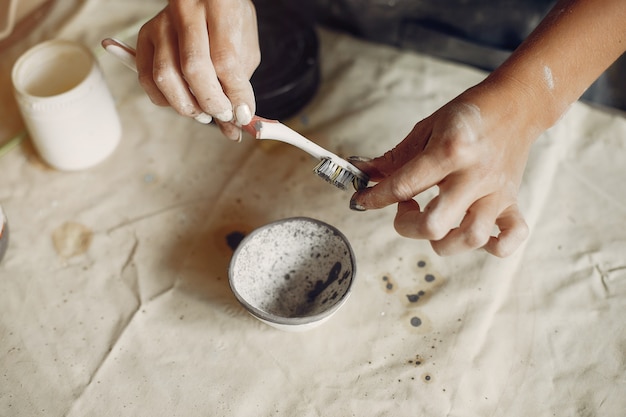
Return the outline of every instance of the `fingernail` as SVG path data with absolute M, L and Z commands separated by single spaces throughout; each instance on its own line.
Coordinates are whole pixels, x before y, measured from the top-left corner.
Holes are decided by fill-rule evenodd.
M 203 124 L 207 124 L 211 123 L 213 117 L 208 114 L 204 113 L 201 113 L 197 115 L 193 118 L 198 122 Z
M 351 156 L 346 159 L 350 162 L 368 162 L 372 161 L 372 158 L 360 156 Z
M 354 197 L 350 199 L 350 209 L 356 211 L 366 211 L 365 207 L 364 207 L 358 203 Z
M 226 122 L 230 122 L 233 118 L 233 111 L 230 109 L 227 110 L 215 115 L 215 119 L 216 117 L 219 121 Z
M 233 130 L 228 132 L 227 138 L 231 140 L 236 142 L 240 142 L 241 140 L 242 135 L 241 130 L 237 129 L 238 130 Z
M 252 118 L 252 115 L 249 107 L 247 104 L 243 104 L 236 107 L 235 112 L 237 122 L 241 125 L 246 125 L 250 123 Z

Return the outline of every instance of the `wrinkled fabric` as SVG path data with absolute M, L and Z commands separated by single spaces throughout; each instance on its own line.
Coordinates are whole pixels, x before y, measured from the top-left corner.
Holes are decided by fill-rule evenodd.
M 136 76 L 109 55 L 97 55 L 119 109 L 124 129 L 122 143 L 111 157 L 92 169 L 67 174 L 45 167 L 27 140 L 0 157 L 0 200 L 12 231 L 10 245 L 0 267 L 0 415 L 13 416 L 275 416 L 622 416 L 626 405 L 626 325 L 626 183 L 624 179 L 626 120 L 621 113 L 602 111 L 577 102 L 557 125 L 541 136 L 532 150 L 520 193 L 520 205 L 532 231 L 528 240 L 511 258 L 498 259 L 479 251 L 448 258 L 437 257 L 426 242 L 400 238 L 393 230 L 394 207 L 359 214 L 348 209 L 350 194 L 335 189 L 311 172 L 316 162 L 296 148 L 270 141 L 233 143 L 223 138 L 216 127 L 203 125 L 151 104 L 137 83 Z M 297 115 L 285 123 L 341 156 L 377 156 L 397 144 L 418 121 L 485 76 L 481 71 L 319 28 L 322 83 L 316 97 Z M 308 216 L 333 224 L 349 238 L 357 258 L 357 275 L 349 301 L 325 324 L 306 333 L 288 333 L 271 328 L 248 315 L 229 290 L 227 272 L 233 250 L 227 238 L 235 232 L 246 233 L 270 221 L 295 216 Z M 98 52 L 100 39 L 112 35 L 131 42 L 141 22 L 163 7 L 160 1 L 83 1 L 48 34 L 81 41 Z M 40 36 L 36 33 L 2 55 L 0 142 L 19 132 L 8 83 L 9 62 Z

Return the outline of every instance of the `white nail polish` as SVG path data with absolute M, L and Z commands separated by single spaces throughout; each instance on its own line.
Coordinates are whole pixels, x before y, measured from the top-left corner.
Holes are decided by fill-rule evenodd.
M 250 123 L 252 118 L 252 115 L 249 107 L 246 103 L 241 105 L 237 106 L 235 111 L 236 117 L 237 122 L 241 125 L 246 125 Z
M 212 119 L 213 118 L 209 115 L 205 113 L 201 113 L 197 115 L 193 118 L 198 122 L 203 124 L 207 124 L 211 123 Z
M 216 116 L 214 117 L 223 122 L 230 122 L 233 118 L 233 111 L 230 109 L 229 109 L 225 111 L 215 115 Z

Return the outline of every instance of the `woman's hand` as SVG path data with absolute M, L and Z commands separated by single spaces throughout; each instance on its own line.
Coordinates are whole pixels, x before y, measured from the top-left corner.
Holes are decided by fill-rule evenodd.
M 525 114 L 524 106 L 533 95 L 521 88 L 500 88 L 500 82 L 489 79 L 462 94 L 427 118 L 417 123 L 408 136 L 392 150 L 370 161 L 354 160 L 354 164 L 365 171 L 377 185 L 356 193 L 351 200 L 351 208 L 358 210 L 375 209 L 398 203 L 394 226 L 399 234 L 406 237 L 429 240 L 434 250 L 441 255 L 449 255 L 482 247 L 494 255 L 503 257 L 513 253 L 528 235 L 528 228 L 517 206 L 517 195 L 531 144 L 541 131 Z M 413 197 L 436 185 L 440 193 L 421 208 Z M 492 235 L 497 226 L 499 233 Z
M 371 162 L 353 162 L 379 182 L 376 186 L 356 193 L 351 202 L 352 209 L 376 209 L 398 202 L 395 228 L 400 234 L 408 237 L 428 239 L 437 253 L 446 255 L 481 247 L 498 256 L 510 255 L 526 238 L 528 230 L 517 205 L 517 194 L 531 145 L 541 132 L 553 125 L 596 78 L 626 50 L 626 3 L 622 0 L 560 0 L 541 23 L 513 54 L 483 82 L 468 90 L 426 119 L 418 123 L 413 130 L 397 147 Z M 440 193 L 422 209 L 412 198 L 433 186 L 438 186 Z M 490 236 L 495 224 L 500 231 L 496 236 Z
M 251 0 L 170 0 L 169 5 L 143 26 L 139 33 L 137 44 L 137 65 L 140 83 L 154 104 L 165 106 L 170 105 L 180 114 L 208 124 L 213 117 L 228 138 L 235 140 L 240 139 L 241 131 L 236 125 L 247 125 L 255 112 L 255 100 L 253 90 L 249 81 L 260 60 L 256 13 Z

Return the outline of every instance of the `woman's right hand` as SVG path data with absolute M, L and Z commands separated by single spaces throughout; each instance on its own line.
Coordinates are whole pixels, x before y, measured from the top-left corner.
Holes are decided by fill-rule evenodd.
M 214 119 L 226 137 L 235 140 L 241 139 L 241 129 L 236 125 L 245 125 L 249 123 L 256 110 L 254 93 L 249 79 L 261 61 L 255 8 L 250 0 L 170 0 L 168 5 L 142 27 L 138 36 L 136 57 L 140 83 L 154 104 L 173 107 L 179 114 L 207 123 Z

